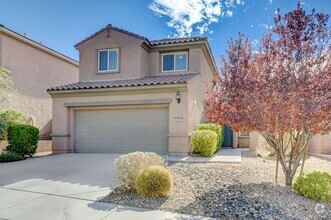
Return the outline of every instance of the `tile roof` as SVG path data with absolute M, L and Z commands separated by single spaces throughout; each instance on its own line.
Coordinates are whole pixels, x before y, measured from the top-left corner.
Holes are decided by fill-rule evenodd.
M 167 45 L 171 44 L 184 43 L 199 42 L 208 41 L 208 38 L 199 36 L 195 37 L 174 38 L 163 39 L 159 40 L 151 40 L 151 41 L 145 37 L 139 35 L 113 26 L 110 24 L 90 36 L 81 41 L 74 46 L 76 47 L 92 38 L 105 30 L 114 30 L 120 32 L 139 39 L 145 41 L 148 45 L 152 46 Z
M 144 37 L 139 35 L 122 29 L 115 27 L 110 24 L 108 25 L 104 28 L 103 28 L 100 30 L 96 32 L 90 36 L 81 41 L 74 45 L 74 47 L 76 47 L 81 44 L 87 41 L 97 35 L 105 30 L 114 30 L 120 32 L 121 32 L 128 35 L 148 42 L 148 39 Z
M 188 83 L 192 79 L 201 74 L 197 73 L 191 73 L 187 74 L 181 74 L 163 75 L 159 75 L 147 76 L 135 79 L 111 80 L 113 81 L 99 81 L 79 82 L 65 85 L 61 86 L 50 87 L 47 91 L 54 91 L 73 90 L 77 90 L 98 89 L 111 88 L 126 87 L 147 86 L 158 85 L 175 84 Z
M 207 37 L 203 37 L 197 36 L 199 37 L 194 37 L 176 38 L 172 38 L 157 40 L 149 41 L 150 45 L 153 46 L 166 45 L 171 44 L 184 43 L 199 42 L 203 41 L 207 41 L 208 39 Z

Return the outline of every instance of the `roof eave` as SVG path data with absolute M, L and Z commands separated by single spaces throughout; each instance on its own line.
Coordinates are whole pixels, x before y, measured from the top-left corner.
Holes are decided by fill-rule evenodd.
M 162 44 L 156 45 L 152 45 L 149 47 L 154 48 L 162 48 L 171 47 L 184 46 L 197 45 L 202 44 L 208 42 L 206 41 L 195 41 L 193 42 L 188 42 L 172 43 Z
M 79 62 L 73 59 L 54 50 L 37 42 L 22 35 L 10 29 L 9 29 L 2 25 L 0 25 L 0 33 L 4 34 L 30 46 L 42 51 L 50 55 L 60 59 L 66 62 L 76 66 L 78 67 L 79 66 Z
M 52 96 L 58 94 L 66 94 L 85 93 L 101 92 L 120 91 L 127 91 L 155 89 L 159 89 L 164 88 L 162 89 L 171 88 L 187 88 L 189 81 L 185 83 L 160 84 L 160 85 L 140 86 L 120 87 L 103 88 L 95 89 L 81 89 L 61 90 L 47 90 L 48 93 Z

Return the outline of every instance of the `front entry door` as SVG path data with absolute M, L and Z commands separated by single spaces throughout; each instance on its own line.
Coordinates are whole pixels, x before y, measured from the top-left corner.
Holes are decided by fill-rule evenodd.
M 233 131 L 230 126 L 225 125 L 225 135 L 224 140 L 222 146 L 223 147 L 233 147 Z

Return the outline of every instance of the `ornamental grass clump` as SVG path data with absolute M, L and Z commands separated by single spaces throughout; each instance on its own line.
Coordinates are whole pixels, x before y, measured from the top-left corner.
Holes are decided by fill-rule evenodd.
M 309 198 L 316 201 L 318 200 L 322 201 L 326 203 L 331 203 L 331 174 L 324 172 L 314 171 L 314 172 L 304 175 L 299 176 L 296 182 L 293 186 L 293 189 L 300 193 L 301 194 L 305 197 Z
M 129 188 L 131 188 L 134 186 L 134 182 L 139 173 L 143 170 L 151 166 L 164 166 L 165 162 L 163 158 L 154 153 L 150 152 L 132 152 L 134 153 L 129 153 L 121 156 L 115 160 L 115 174 L 116 178 L 120 181 L 120 184 L 125 186 Z
M 173 178 L 170 172 L 167 168 L 160 166 L 151 166 L 147 168 L 140 172 L 135 181 L 134 188 L 137 192 L 139 194 L 144 196 L 153 197 L 161 197 L 168 196 L 170 193 L 172 189 L 173 183 Z

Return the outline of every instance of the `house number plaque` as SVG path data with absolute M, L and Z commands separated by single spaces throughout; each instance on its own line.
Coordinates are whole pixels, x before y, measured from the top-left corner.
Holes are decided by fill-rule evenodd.
M 183 121 L 183 117 L 175 117 L 174 120 L 174 122 L 178 123 L 182 123 Z

